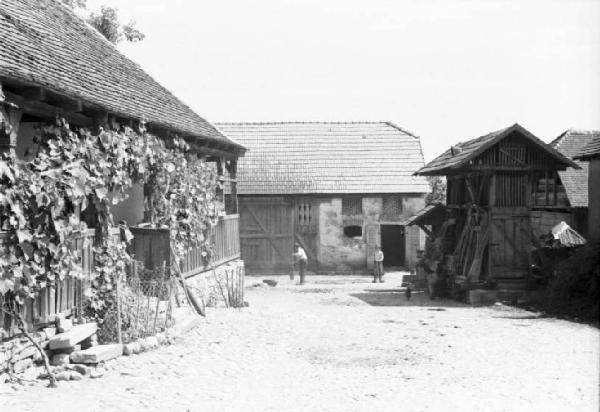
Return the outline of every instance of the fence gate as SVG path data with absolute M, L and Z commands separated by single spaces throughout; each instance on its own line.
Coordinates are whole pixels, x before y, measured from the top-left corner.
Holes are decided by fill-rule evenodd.
M 294 234 L 291 203 L 283 198 L 239 198 L 241 254 L 248 271 L 267 270 L 275 270 L 289 273 L 293 262 L 292 258 L 294 238 Z

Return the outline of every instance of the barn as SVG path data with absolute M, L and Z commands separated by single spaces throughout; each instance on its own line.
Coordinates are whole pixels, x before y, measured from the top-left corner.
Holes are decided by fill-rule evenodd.
M 455 284 L 491 282 L 500 288 L 513 289 L 526 288 L 530 264 L 530 256 L 535 240 L 570 215 L 565 210 L 568 205 L 564 186 L 558 173 L 568 168 L 579 169 L 578 165 L 519 125 L 514 125 L 450 147 L 447 151 L 416 172 L 420 176 L 445 176 L 447 180 L 447 217 L 436 235 L 445 241 L 439 243 L 448 274 Z
M 420 228 L 404 226 L 405 220 L 424 207 L 424 196 L 430 189 L 426 178 L 411 175 L 424 164 L 420 141 L 415 135 L 389 122 L 284 122 L 280 123 L 216 123 L 217 127 L 226 135 L 249 149 L 245 157 L 240 160 L 237 171 L 237 191 L 239 203 L 241 249 L 247 270 L 265 273 L 287 271 L 291 269 L 293 244 L 298 241 L 309 256 L 309 269 L 326 272 L 363 272 L 371 267 L 375 245 L 381 245 L 386 257 L 386 266 L 414 268 L 417 250 L 423 246 L 424 235 Z

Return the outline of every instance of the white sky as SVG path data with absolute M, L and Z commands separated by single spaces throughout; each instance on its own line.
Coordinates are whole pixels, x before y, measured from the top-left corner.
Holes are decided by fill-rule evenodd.
M 134 19 L 147 37 L 142 43 L 119 45 L 120 49 L 208 121 L 302 121 L 319 120 L 338 121 L 389 120 L 420 136 L 426 160 L 431 160 L 450 145 L 518 122 L 543 140 L 549 141 L 570 127 L 600 129 L 600 0 L 472 0 L 406 0 L 335 1 L 321 0 L 169 0 L 87 0 L 93 10 L 102 4 L 118 7 L 122 21 Z

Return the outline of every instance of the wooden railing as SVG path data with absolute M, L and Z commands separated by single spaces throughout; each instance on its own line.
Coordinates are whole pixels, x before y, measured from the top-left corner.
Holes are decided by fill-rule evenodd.
M 201 248 L 193 248 L 188 251 L 180 263 L 180 269 L 185 277 L 193 276 L 229 261 L 240 257 L 239 227 L 239 215 L 227 215 L 219 219 L 210 236 L 213 253 L 211 259 L 203 256 Z M 163 262 L 170 268 L 172 262 L 169 229 L 157 229 L 142 227 L 132 227 L 131 230 L 134 236 L 130 251 L 136 260 L 141 261 L 146 269 L 160 268 Z
M 95 237 L 95 229 L 88 229 L 72 236 L 69 243 L 72 250 L 76 251 L 81 263 L 83 274 L 83 280 L 79 279 L 67 278 L 61 281 L 57 280 L 54 285 L 44 288 L 35 299 L 27 299 L 24 304 L 20 306 L 21 314 L 26 323 L 28 328 L 33 328 L 37 325 L 52 322 L 57 315 L 67 315 L 78 309 L 80 314 L 83 298 L 83 289 L 94 268 L 93 248 Z M 15 321 L 3 312 L 0 316 L 0 338 L 9 337 L 18 332 Z M 0 256 L 8 252 L 5 249 L 8 233 L 0 231 Z M 120 236 L 117 228 L 110 234 L 114 236 Z M 4 307 L 4 300 L 0 295 L 0 305 Z

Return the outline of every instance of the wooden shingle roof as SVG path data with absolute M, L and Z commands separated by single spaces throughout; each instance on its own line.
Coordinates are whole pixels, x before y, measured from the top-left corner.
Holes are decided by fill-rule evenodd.
M 144 120 L 151 124 L 182 134 L 229 145 L 233 148 L 242 148 L 239 144 L 230 140 L 147 74 L 142 68 L 119 52 L 115 47 L 59 0 L 1 0 L 0 5 L 0 82 L 16 81 L 24 85 L 42 87 L 54 93 L 80 100 L 88 107 L 104 111 L 120 117 Z
M 287 122 L 283 123 L 215 123 L 220 130 L 238 141 L 249 149 L 244 158 L 239 160 L 238 171 L 238 194 L 302 194 L 425 193 L 431 191 L 428 182 L 422 177 L 412 176 L 413 172 L 424 164 L 419 138 L 388 122 Z
M 469 162 L 484 152 L 503 139 L 514 133 L 518 133 L 550 156 L 556 159 L 557 162 L 565 167 L 579 167 L 572 161 L 555 150 L 521 126 L 516 123 L 509 127 L 495 131 L 486 135 L 460 143 L 453 146 L 415 173 L 419 175 L 443 175 L 450 174 L 468 166 Z
M 580 167 L 580 169 L 568 168 L 564 171 L 558 172 L 566 191 L 569 202 L 572 207 L 588 207 L 588 165 L 586 161 L 574 160 Z M 600 131 L 592 131 L 569 129 L 563 133 L 549 144 L 554 148 L 567 157 L 571 158 L 580 153 L 596 137 L 600 137 Z

